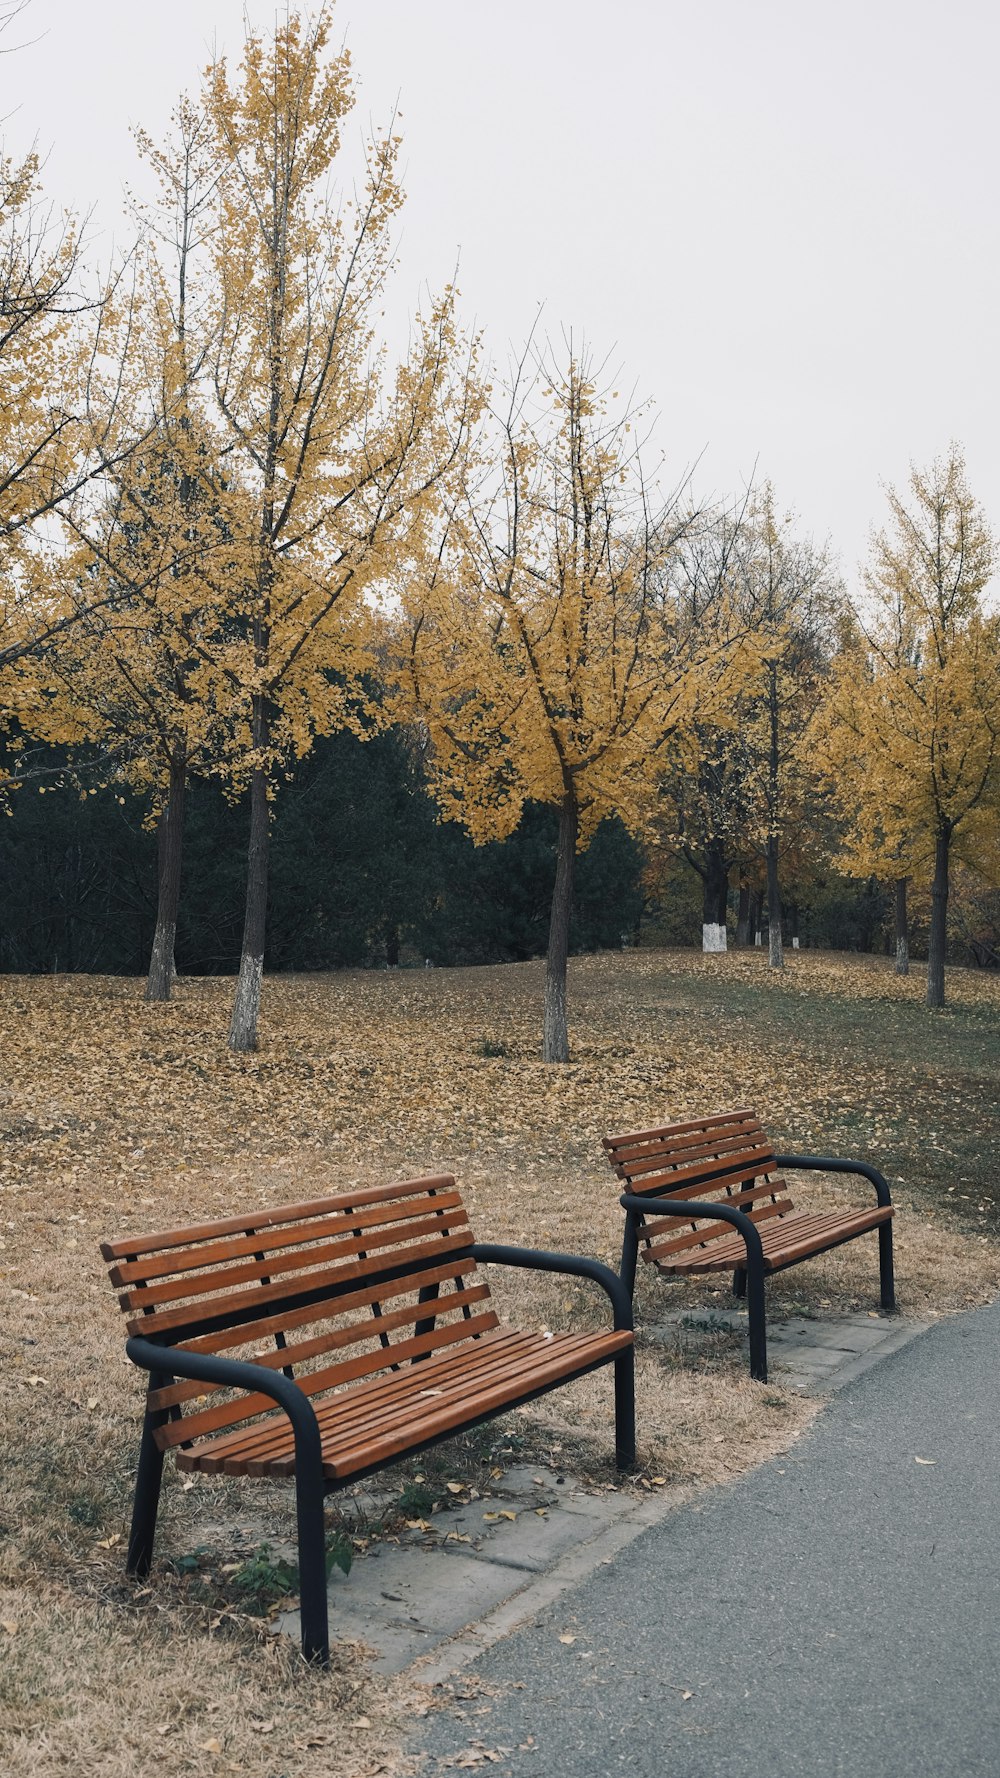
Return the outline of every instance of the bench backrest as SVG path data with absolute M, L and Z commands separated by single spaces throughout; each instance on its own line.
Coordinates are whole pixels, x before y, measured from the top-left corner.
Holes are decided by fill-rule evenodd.
M 638 1195 L 705 1202 L 721 1199 L 746 1212 L 756 1223 L 789 1212 L 793 1207 L 782 1180 L 769 1178 L 776 1166 L 772 1145 L 754 1112 L 744 1109 L 602 1139 L 609 1161 L 627 1190 Z M 647 1248 L 644 1257 L 663 1258 L 732 1234 L 731 1224 L 644 1217 L 640 1234 Z
M 164 1344 L 164 1376 L 170 1376 L 169 1346 L 247 1360 L 292 1375 L 308 1395 L 341 1388 L 481 1336 L 499 1325 L 485 1280 L 470 1250 L 473 1237 L 454 1177 L 443 1175 L 365 1189 L 146 1236 L 135 1236 L 101 1244 L 130 1332 Z M 172 1422 L 160 1426 L 156 1441 L 164 1447 L 220 1431 L 273 1409 L 270 1398 L 184 1381 L 151 1389 L 149 1408 Z

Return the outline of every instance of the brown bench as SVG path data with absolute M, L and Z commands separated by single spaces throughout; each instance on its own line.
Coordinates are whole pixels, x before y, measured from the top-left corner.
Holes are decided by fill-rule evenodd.
M 769 1275 L 873 1230 L 878 1230 L 881 1308 L 888 1313 L 895 1308 L 891 1221 L 893 1210 L 888 1185 L 878 1169 L 859 1161 L 796 1155 L 777 1155 L 755 1113 L 740 1110 L 603 1139 L 610 1163 L 627 1188 L 620 1201 L 628 1213 L 620 1276 L 632 1294 L 638 1253 L 662 1273 L 676 1276 L 732 1270 L 735 1294 L 747 1297 L 751 1376 L 767 1381 L 764 1279 Z M 868 1209 L 797 1211 L 777 1170 L 804 1169 L 863 1175 L 875 1187 L 876 1206 Z
M 210 1474 L 295 1478 L 303 1654 L 311 1661 L 329 1661 L 323 1495 L 610 1362 L 615 1366 L 616 1455 L 620 1469 L 634 1465 L 634 1399 L 631 1302 L 615 1272 L 593 1260 L 475 1242 L 453 1177 L 435 1175 L 101 1245 L 128 1320 L 127 1355 L 149 1375 L 127 1565 L 131 1574 L 146 1575 L 151 1562 L 164 1453 L 174 1449 L 180 1469 Z M 481 1264 L 496 1263 L 578 1275 L 599 1283 L 611 1299 L 614 1327 L 599 1333 L 516 1332 L 500 1327 Z

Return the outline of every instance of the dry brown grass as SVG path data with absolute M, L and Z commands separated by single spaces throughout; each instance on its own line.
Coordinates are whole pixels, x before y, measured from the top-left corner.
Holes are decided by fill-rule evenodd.
M 286 978 L 267 982 L 261 1054 L 235 1059 L 224 1048 L 229 982 L 183 981 L 171 1006 L 146 1007 L 139 982 L 81 978 L 0 979 L 6 1086 L 0 1098 L 0 1272 L 4 1463 L 0 1486 L 0 1762 L 14 1775 L 209 1771 L 346 1777 L 387 1768 L 406 1692 L 370 1679 L 359 1650 L 340 1649 L 330 1676 L 311 1675 L 233 1595 L 224 1570 L 260 1538 L 276 1543 L 292 1528 L 289 1492 L 249 1483 L 168 1483 L 152 1589 L 137 1592 L 121 1574 L 142 1390 L 122 1351 L 122 1324 L 96 1248 L 100 1238 L 439 1168 L 460 1177 L 478 1234 L 617 1258 L 622 1227 L 616 1187 L 598 1146 L 600 1134 L 737 1103 L 754 1103 L 781 1142 L 814 1150 L 865 1151 L 891 1174 L 897 1199 L 899 1296 L 904 1312 L 945 1312 L 988 1298 L 1000 1285 L 989 1178 L 995 1171 L 996 1107 L 987 1089 L 996 1067 L 1000 984 L 957 972 L 950 984 L 955 1011 L 934 1021 L 919 1006 L 921 985 L 864 962 L 801 954 L 777 982 L 759 957 L 643 953 L 581 959 L 571 967 L 574 1063 L 558 1070 L 536 1061 L 541 967 Z M 790 1441 L 813 1411 L 802 1399 L 748 1382 L 743 1355 L 722 1335 L 683 1348 L 655 1346 L 640 1335 L 639 1448 L 648 1471 L 685 1484 L 726 1478 Z M 547 1452 L 610 1479 L 610 1374 L 602 1371 L 507 1422 L 526 1450 Z M 875 1241 L 860 1242 L 773 1281 L 772 1304 L 822 1316 L 875 1302 Z M 589 1288 L 519 1273 L 494 1278 L 503 1314 L 526 1325 L 594 1323 L 603 1310 Z M 641 1330 L 663 1306 L 728 1301 L 717 1280 L 674 1286 L 643 1276 L 638 1303 Z M 442 1451 L 437 1469 L 470 1475 L 489 1451 L 481 1439 Z M 202 1545 L 206 1553 L 184 1573 L 170 1566 Z M 858 1186 L 836 1182 L 837 1195 L 858 1202 Z

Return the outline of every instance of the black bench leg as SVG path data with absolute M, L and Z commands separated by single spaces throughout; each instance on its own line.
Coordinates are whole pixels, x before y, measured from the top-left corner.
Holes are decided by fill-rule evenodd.
M 615 1413 L 616 1435 L 616 1464 L 619 1471 L 633 1470 L 635 1466 L 635 1403 L 634 1380 L 634 1350 L 631 1346 L 615 1357 Z
M 890 1220 L 879 1225 L 880 1300 L 882 1311 L 889 1313 L 895 1310 L 894 1272 L 893 1261 L 892 1226 Z
M 745 1267 L 737 1267 L 733 1272 L 732 1288 L 734 1297 L 741 1299 L 746 1297 L 747 1289 L 747 1276 Z
M 763 1266 L 754 1263 L 754 1256 L 750 1255 L 746 1273 L 747 1299 L 749 1326 L 750 1372 L 752 1379 L 763 1382 L 767 1381 L 765 1282 Z
M 128 1574 L 143 1577 L 148 1574 L 152 1559 L 163 1466 L 163 1454 L 154 1441 L 152 1417 L 148 1413 L 144 1417 L 126 1567 Z
M 321 1465 L 296 1461 L 296 1480 L 297 1529 L 302 1653 L 306 1661 L 324 1667 L 329 1666 L 329 1646 L 324 1512 L 323 1508 L 325 1491 Z

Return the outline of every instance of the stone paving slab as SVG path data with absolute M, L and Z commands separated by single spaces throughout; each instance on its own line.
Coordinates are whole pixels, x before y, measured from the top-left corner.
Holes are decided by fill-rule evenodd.
M 935 1324 L 932 1320 L 861 1312 L 824 1321 L 801 1316 L 767 1322 L 768 1371 L 775 1381 L 799 1389 L 812 1389 L 824 1394 L 840 1388 Z M 747 1340 L 748 1320 L 745 1308 L 714 1308 L 707 1311 L 678 1311 L 665 1317 L 662 1338 L 675 1337 L 678 1328 L 692 1332 L 722 1332 Z
M 364 1642 L 373 1649 L 375 1670 L 397 1674 L 419 1661 L 420 1677 L 431 1684 L 451 1674 L 605 1564 L 644 1530 L 675 1508 L 685 1491 L 669 1487 L 644 1497 L 629 1489 L 587 1487 L 547 1466 L 515 1465 L 493 1481 L 490 1494 L 445 1508 L 395 1542 L 378 1542 L 356 1559 L 348 1578 L 334 1570 L 329 1591 L 331 1637 Z M 838 1389 L 926 1330 L 932 1322 L 861 1314 L 825 1321 L 799 1317 L 768 1325 L 769 1367 L 777 1384 L 824 1395 Z M 746 1312 L 736 1308 L 674 1314 L 660 1332 L 663 1339 L 675 1339 L 678 1325 L 692 1331 L 723 1331 L 746 1338 Z M 298 1612 L 286 1612 L 273 1627 L 298 1640 Z
M 398 1542 L 379 1542 L 355 1560 L 348 1578 L 334 1570 L 328 1590 L 331 1637 L 362 1641 L 375 1650 L 374 1668 L 383 1673 L 397 1673 L 465 1631 L 471 1638 L 467 1659 L 489 1644 L 488 1622 L 499 1606 L 502 1611 L 497 1635 L 528 1616 L 538 1605 L 518 1603 L 522 1594 L 531 1594 L 570 1557 L 572 1577 L 588 1572 L 599 1559 L 604 1534 L 624 1527 L 634 1536 L 658 1515 L 659 1505 L 625 1488 L 589 1489 L 551 1469 L 517 1465 L 495 1480 L 492 1494 L 444 1509 L 427 1521 L 429 1531 L 406 1531 Z M 275 1619 L 274 1630 L 298 1638 L 299 1613 L 289 1611 Z M 593 1547 L 581 1570 L 577 1557 Z M 451 1671 L 451 1653 L 443 1671 Z

